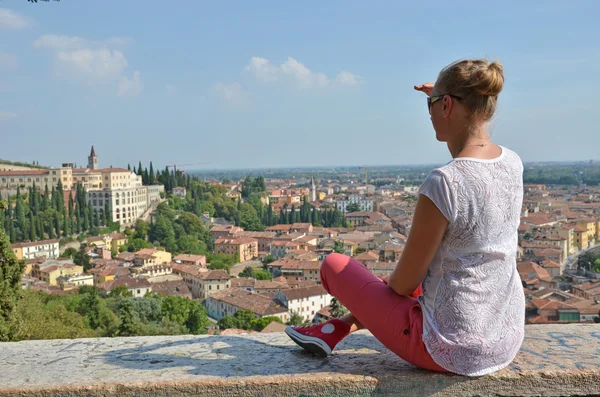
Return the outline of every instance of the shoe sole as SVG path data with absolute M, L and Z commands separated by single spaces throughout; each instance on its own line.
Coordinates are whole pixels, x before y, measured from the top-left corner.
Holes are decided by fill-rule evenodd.
M 304 335 L 296 331 L 291 327 L 287 327 L 284 332 L 297 344 L 306 350 L 320 357 L 324 358 L 331 355 L 332 351 L 330 347 L 322 340 L 320 338 Z

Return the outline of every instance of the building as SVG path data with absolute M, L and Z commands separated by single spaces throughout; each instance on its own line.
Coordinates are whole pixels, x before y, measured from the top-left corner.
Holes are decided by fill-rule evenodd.
M 148 293 L 152 293 L 152 284 L 148 280 L 141 278 L 135 278 L 127 276 L 123 277 L 119 277 L 98 286 L 101 290 L 110 291 L 118 287 L 126 287 L 133 297 L 139 298 L 143 297 Z
M 148 185 L 147 187 L 146 185 L 147 197 L 147 203 L 149 206 L 153 203 L 156 202 L 160 202 L 165 193 L 164 185 Z
M 289 253 L 300 249 L 301 244 L 296 241 L 278 240 L 274 240 L 269 243 L 268 247 L 270 255 L 276 259 L 280 259 L 284 257 Z
M 66 259 L 62 260 L 56 259 L 49 259 L 45 261 L 33 263 L 31 270 L 31 276 L 47 283 L 48 285 L 57 286 L 57 279 L 62 276 L 69 277 L 83 274 L 83 267 L 81 266 L 75 265 L 71 259 Z
M 317 189 L 315 184 L 314 177 L 311 177 L 310 194 L 310 200 L 311 202 L 315 202 L 317 199 Z
M 184 187 L 174 187 L 172 190 L 172 192 L 173 196 L 183 198 L 187 197 L 186 196 L 186 188 Z
M 235 234 L 235 237 L 244 237 L 251 238 L 257 240 L 258 244 L 258 252 L 265 253 L 269 251 L 268 245 L 275 238 L 274 234 L 270 232 L 250 231 L 240 231 Z
M 230 276 L 226 271 L 222 270 L 213 270 L 208 272 L 202 273 L 199 279 L 199 296 L 195 297 L 203 300 L 207 298 L 213 294 L 226 289 L 230 287 Z
M 267 265 L 268 271 L 275 277 L 284 276 L 289 283 L 291 279 L 298 281 L 303 280 L 307 280 L 320 283 L 320 271 L 321 261 L 307 261 L 290 259 L 284 258 L 271 263 Z
M 254 313 L 255 317 L 259 318 L 267 316 L 274 316 L 278 317 L 284 322 L 289 320 L 288 308 L 270 298 L 260 294 L 255 294 L 239 288 L 229 288 L 213 294 L 203 302 L 207 310 L 209 316 L 215 320 L 219 320 L 226 316 L 234 316 L 237 311 L 241 309 L 248 310 Z
M 345 214 L 349 205 L 354 204 L 358 205 L 361 211 L 372 212 L 374 209 L 374 201 L 370 199 L 365 198 L 362 196 L 355 194 L 351 194 L 344 200 L 337 200 L 336 206 L 338 210 Z
M 111 238 L 111 250 L 117 252 L 119 252 L 120 248 L 127 245 L 128 241 L 128 239 L 126 235 L 118 233 L 113 233 L 108 236 Z
M 91 274 L 80 274 L 78 275 L 64 276 L 60 276 L 56 279 L 58 287 L 62 290 L 68 290 L 82 286 L 94 286 L 94 276 Z
M 153 248 L 145 248 L 136 252 L 136 255 L 148 255 L 155 259 L 153 264 L 167 264 L 172 262 L 172 254 L 166 251 Z M 148 262 L 149 265 L 152 262 Z
M 226 254 L 238 258 L 239 262 L 245 262 L 253 259 L 258 256 L 258 244 L 257 240 L 250 238 L 243 237 L 239 238 L 220 238 L 216 240 L 214 249 L 215 253 Z
M 232 225 L 216 225 L 211 228 L 210 232 L 213 243 L 218 239 L 223 238 L 229 238 L 234 237 L 238 233 L 243 231 L 243 229 L 239 227 Z
M 54 259 L 59 257 L 60 254 L 59 249 L 59 239 L 52 239 L 50 240 L 42 240 L 34 242 L 25 242 L 12 244 L 11 247 L 18 260 L 27 260 L 37 258 L 50 258 Z
M 152 292 L 155 294 L 159 294 L 165 296 L 177 296 L 184 297 L 189 299 L 193 298 L 191 293 L 186 283 L 182 280 L 173 280 L 169 281 L 165 281 L 152 283 Z
M 316 313 L 330 304 L 332 297 L 321 285 L 309 287 L 283 290 L 275 294 L 273 299 L 281 303 L 286 306 L 290 314 L 295 313 L 300 315 L 304 321 L 314 321 Z
M 206 256 L 202 255 L 181 254 L 176 256 L 173 260 L 175 263 L 187 265 L 191 265 L 201 267 L 205 267 L 206 265 Z
M 64 190 L 71 190 L 73 185 L 72 174 L 72 169 L 68 167 L 62 167 L 58 168 L 35 169 L 25 170 L 18 170 L 0 171 L 0 189 L 5 189 L 16 192 L 16 188 L 30 188 L 34 185 L 42 191 L 44 191 L 47 185 L 49 191 L 58 185 L 59 181 L 62 183 Z
M 346 213 L 345 216 L 350 226 L 353 227 L 371 225 L 391 225 L 391 221 L 388 217 L 383 214 L 377 212 L 359 211 L 361 212 Z
M 292 224 L 290 229 L 290 233 L 303 233 L 307 234 L 313 232 L 313 225 L 310 223 L 295 223 L 293 224 Z
M 98 158 L 95 153 L 94 146 L 92 145 L 90 156 L 88 158 L 88 168 L 92 170 L 97 170 L 98 168 Z
M 107 205 L 110 212 L 111 221 L 118 222 L 124 226 L 130 226 L 134 225 L 137 219 L 144 214 L 148 207 L 147 197 L 148 199 L 147 187 L 141 185 L 141 177 L 127 170 L 119 170 L 113 173 L 114 169 L 104 170 L 99 170 L 100 173 L 110 175 L 110 178 L 120 177 L 124 175 L 113 176 L 112 173 L 119 174 L 127 174 L 130 180 L 128 184 L 122 183 L 118 183 L 126 186 L 114 188 L 92 189 L 86 190 L 86 198 L 89 205 L 102 217 Z

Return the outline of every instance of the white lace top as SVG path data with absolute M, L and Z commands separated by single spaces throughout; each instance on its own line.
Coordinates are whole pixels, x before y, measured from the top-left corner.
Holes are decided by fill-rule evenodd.
M 449 221 L 445 235 L 423 282 L 423 295 L 419 298 L 423 313 L 423 340 L 431 356 L 438 365 L 454 373 L 471 376 L 479 376 L 494 372 L 508 365 L 515 357 L 524 338 L 525 298 L 520 278 L 516 268 L 517 236 L 523 197 L 522 162 L 516 153 L 501 146 L 502 154 L 496 159 L 457 158 L 430 173 L 418 192 L 429 197 Z

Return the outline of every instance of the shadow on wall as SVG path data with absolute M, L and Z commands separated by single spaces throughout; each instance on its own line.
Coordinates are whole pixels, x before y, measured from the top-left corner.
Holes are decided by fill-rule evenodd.
M 111 351 L 102 355 L 104 362 L 113 366 L 136 371 L 155 371 L 160 374 L 170 373 L 168 377 L 183 381 L 199 381 L 211 377 L 221 379 L 233 377 L 292 375 L 309 375 L 313 373 L 332 373 L 342 375 L 353 375 L 366 376 L 377 379 L 377 387 L 373 390 L 373 394 L 388 393 L 393 382 L 393 392 L 401 393 L 419 392 L 418 395 L 430 395 L 457 383 L 469 382 L 475 379 L 452 375 L 439 374 L 419 369 L 405 362 L 389 351 L 372 336 L 354 333 L 341 343 L 333 356 L 323 359 L 306 352 L 291 342 L 287 344 L 282 343 L 282 336 L 275 336 L 270 339 L 252 340 L 235 336 L 222 336 L 217 339 L 213 338 L 198 337 L 170 342 L 150 344 L 131 343 L 131 347 Z M 153 374 L 149 373 L 147 378 L 151 379 Z

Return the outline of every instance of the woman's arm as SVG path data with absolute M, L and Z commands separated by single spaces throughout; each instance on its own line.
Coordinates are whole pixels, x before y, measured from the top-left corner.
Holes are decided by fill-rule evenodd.
M 428 268 L 434 256 L 438 249 L 448 225 L 448 221 L 442 213 L 431 200 L 425 195 L 421 194 L 418 199 L 413 218 L 412 224 L 405 248 L 397 265 L 388 280 L 388 286 L 394 290 L 398 295 L 410 295 L 417 288 L 424 278 Z

